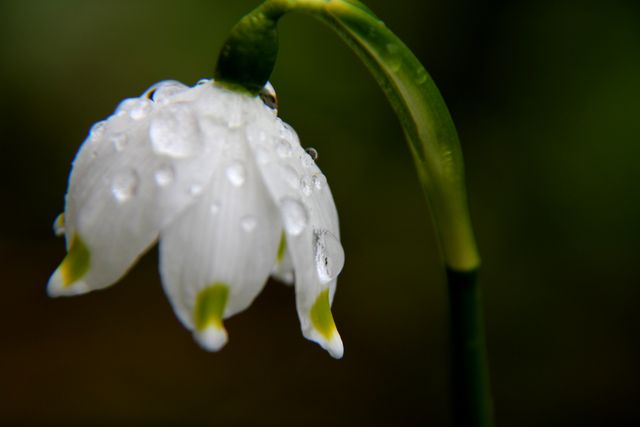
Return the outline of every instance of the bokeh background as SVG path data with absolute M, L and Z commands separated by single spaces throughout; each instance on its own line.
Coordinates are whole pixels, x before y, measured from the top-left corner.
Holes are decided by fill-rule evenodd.
M 172 78 L 190 84 L 211 75 L 217 53 L 232 24 L 260 2 L 256 0 L 107 1 L 87 0 L 0 0 L 0 253 L 2 293 L 0 300 L 0 426 L 449 426 L 446 292 L 440 257 L 424 201 L 396 118 L 366 69 L 332 32 L 306 15 L 288 16 L 281 24 L 281 54 L 272 80 L 279 92 L 281 116 L 296 128 L 304 145 L 316 148 L 338 204 L 347 259 L 333 308 L 346 348 L 344 360 L 336 361 L 300 335 L 292 289 L 271 281 L 250 309 L 226 322 L 231 341 L 216 355 L 203 352 L 178 323 L 160 287 L 155 247 L 117 286 L 82 297 L 53 300 L 45 296 L 45 282 L 64 254 L 63 241 L 52 236 L 51 223 L 62 208 L 70 162 L 92 123 L 109 115 L 120 100 L 140 94 L 155 81 Z M 640 2 L 608 0 L 527 1 L 453 0 L 370 0 L 366 3 L 416 52 L 440 87 L 459 129 L 467 166 L 471 208 L 483 259 L 482 279 L 497 418 L 501 426 L 619 426 L 640 424 L 638 288 L 640 284 Z

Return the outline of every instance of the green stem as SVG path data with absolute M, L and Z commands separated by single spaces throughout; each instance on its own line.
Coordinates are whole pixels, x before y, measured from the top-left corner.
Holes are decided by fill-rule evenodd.
M 480 262 L 468 210 L 462 154 L 456 130 L 443 98 L 432 79 L 419 61 L 401 40 L 394 34 L 365 6 L 357 0 L 267 0 L 255 10 L 243 18 L 233 29 L 221 52 L 214 77 L 218 84 L 256 94 L 268 80 L 276 61 L 278 45 L 277 22 L 285 14 L 291 11 L 300 11 L 308 13 L 319 19 L 339 34 L 363 61 L 383 90 L 400 120 L 435 224 L 448 273 L 450 292 L 453 383 L 456 426 L 489 426 L 493 423 L 489 395 L 489 380 L 485 354 L 479 293 L 475 279 Z
M 459 272 L 448 268 L 447 273 L 449 291 L 451 356 L 451 392 L 453 412 L 453 427 L 465 427 L 469 426 L 488 427 L 493 426 L 493 413 L 483 325 L 483 318 L 481 298 L 481 291 L 478 285 L 478 271 Z

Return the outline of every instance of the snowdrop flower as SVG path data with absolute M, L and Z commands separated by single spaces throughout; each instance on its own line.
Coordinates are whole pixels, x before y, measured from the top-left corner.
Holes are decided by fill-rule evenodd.
M 297 310 L 304 336 L 318 343 L 334 357 L 342 357 L 343 345 L 334 323 L 330 307 L 345 257 L 340 243 L 337 212 L 327 181 L 308 153 L 301 147 L 296 132 L 276 116 L 273 90 L 269 84 L 258 98 L 220 88 L 209 79 L 190 88 L 176 81 L 160 82 L 140 97 L 124 100 L 110 118 L 95 125 L 74 160 L 67 193 L 63 228 L 62 219 L 56 221 L 58 231 L 66 236 L 68 254 L 49 280 L 48 293 L 52 296 L 76 295 L 107 287 L 117 282 L 146 250 L 159 240 L 161 278 L 164 289 L 178 318 L 193 334 L 198 343 L 207 350 L 216 351 L 226 343 L 227 337 L 222 320 L 246 309 L 261 290 L 270 274 L 287 282 L 295 281 Z

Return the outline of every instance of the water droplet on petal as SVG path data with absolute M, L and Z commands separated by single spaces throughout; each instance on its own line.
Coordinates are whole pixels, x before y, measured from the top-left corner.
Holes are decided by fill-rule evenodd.
M 106 125 L 106 121 L 102 121 L 95 123 L 92 127 L 89 134 L 89 138 L 93 141 L 96 141 L 101 138 L 104 134 L 105 129 Z
M 283 177 L 285 181 L 293 189 L 298 189 L 300 186 L 300 179 L 298 174 L 292 166 L 288 165 L 283 165 L 281 168 Z
M 177 94 L 185 91 L 189 89 L 187 86 L 177 81 L 167 80 L 158 83 L 148 89 L 144 96 L 148 99 L 152 99 L 156 103 L 163 104 L 167 104 L 170 98 Z
M 228 179 L 234 186 L 239 187 L 243 185 L 245 181 L 246 177 L 246 171 L 244 166 L 241 161 L 236 160 L 229 165 L 226 170 L 226 175 Z
M 312 183 L 314 188 L 319 191 L 323 189 L 326 183 L 326 178 L 321 174 L 316 174 L 312 176 Z
M 256 159 L 259 164 L 263 165 L 268 163 L 269 161 L 269 155 L 265 150 L 265 149 L 259 147 L 254 150 L 255 156 Z
M 158 186 L 164 187 L 172 183 L 175 177 L 175 172 L 171 165 L 166 164 L 160 167 L 156 170 L 154 174 L 154 178 Z
M 245 232 L 251 232 L 256 228 L 257 224 L 257 218 L 252 215 L 247 215 L 242 218 L 240 223 L 242 228 Z
M 228 119 L 227 124 L 230 129 L 235 129 L 240 127 L 243 123 L 243 112 L 242 107 L 240 102 L 233 102 L 228 108 Z
M 59 237 L 65 234 L 65 217 L 64 213 L 60 213 L 55 219 L 53 223 L 53 227 L 54 235 L 58 237 Z
M 307 210 L 301 201 L 289 197 L 285 197 L 280 202 L 280 206 L 283 220 L 283 224 L 286 231 L 288 233 L 295 236 L 300 235 L 307 225 L 309 220 L 309 215 Z
M 327 283 L 336 278 L 341 271 L 344 265 L 344 251 L 338 239 L 330 232 L 326 230 L 316 230 L 314 233 L 314 246 L 316 269 L 321 283 Z
M 282 121 L 279 121 L 279 134 L 280 138 L 289 141 L 295 139 L 295 132 L 292 127 L 288 124 Z
M 213 79 L 211 79 L 203 78 L 198 81 L 195 86 L 200 86 L 214 82 L 213 81 Z
M 130 98 L 121 102 L 116 110 L 116 114 L 124 113 L 128 114 L 131 118 L 135 120 L 139 120 L 143 119 L 150 113 L 151 109 L 151 103 L 148 99 L 144 98 Z
M 116 151 L 123 151 L 126 147 L 128 140 L 126 135 L 122 133 L 117 133 L 119 134 L 116 134 L 111 137 L 111 141 Z
M 311 194 L 313 190 L 313 186 L 311 178 L 306 175 L 301 178 L 300 182 L 300 186 L 302 193 L 306 196 L 312 195 Z
M 138 174 L 133 170 L 129 170 L 117 174 L 112 181 L 111 191 L 117 202 L 124 203 L 136 195 L 139 182 Z
M 284 158 L 290 157 L 292 154 L 292 149 L 291 145 L 288 141 L 284 140 L 282 140 L 277 144 L 276 148 L 276 152 L 279 157 Z
M 188 191 L 191 196 L 196 196 L 202 193 L 204 187 L 200 184 L 194 184 L 190 186 Z
M 210 213 L 213 214 L 217 214 L 220 210 L 221 207 L 219 202 L 213 202 L 210 206 Z
M 186 158 L 195 155 L 200 149 L 202 145 L 199 127 L 195 115 L 189 107 L 183 104 L 174 104 L 160 110 L 151 123 L 150 128 L 150 136 L 152 148 L 157 154 L 164 155 L 175 158 Z
M 309 156 L 314 161 L 318 159 L 318 152 L 315 148 L 309 147 L 304 149 L 306 150 L 305 151 Z

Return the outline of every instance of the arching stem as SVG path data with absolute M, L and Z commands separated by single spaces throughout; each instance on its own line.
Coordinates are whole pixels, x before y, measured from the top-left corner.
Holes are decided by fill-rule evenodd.
M 221 52 L 214 76 L 219 84 L 256 94 L 268 80 L 276 61 L 278 46 L 277 21 L 285 14 L 292 11 L 306 12 L 319 19 L 339 34 L 364 62 L 388 98 L 400 121 L 410 148 L 421 184 L 428 201 L 446 265 L 450 299 L 453 418 L 454 426 L 492 426 L 493 421 L 480 296 L 477 277 L 480 262 L 467 205 L 463 160 L 457 133 L 449 112 L 437 87 L 422 65 L 404 43 L 388 29 L 366 6 L 355 0 L 268 0 L 241 20 L 233 29 Z

